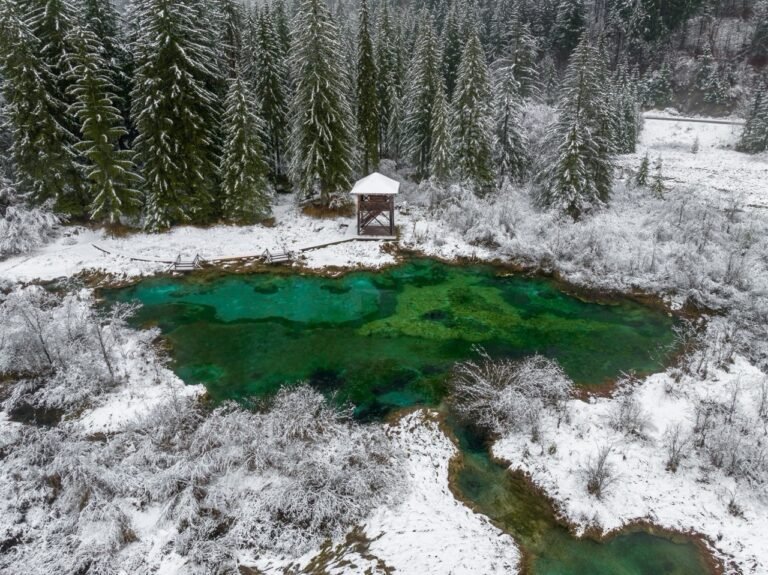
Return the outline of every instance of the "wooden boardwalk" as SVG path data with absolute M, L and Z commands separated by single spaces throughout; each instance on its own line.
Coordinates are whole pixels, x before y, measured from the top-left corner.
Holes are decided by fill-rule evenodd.
M 134 256 L 117 252 L 112 252 L 94 244 L 90 244 L 96 249 L 104 254 L 122 257 L 132 261 L 161 264 L 167 265 L 167 271 L 173 271 L 185 273 L 200 269 L 206 264 L 213 264 L 243 260 L 261 260 L 266 263 L 273 264 L 293 263 L 295 259 L 294 254 L 300 254 L 305 252 L 356 241 L 395 241 L 397 236 L 354 236 L 297 248 L 294 253 L 284 249 L 280 251 L 271 251 L 267 249 L 259 254 L 249 254 L 238 256 L 228 256 L 208 258 L 204 259 L 198 254 L 191 260 L 184 260 L 180 253 L 174 260 L 154 259 Z

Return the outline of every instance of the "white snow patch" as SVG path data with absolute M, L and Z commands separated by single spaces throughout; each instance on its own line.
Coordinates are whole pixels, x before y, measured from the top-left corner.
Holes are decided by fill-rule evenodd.
M 542 423 L 542 440 L 534 444 L 526 436 L 512 435 L 504 437 L 493 446 L 494 455 L 511 462 L 511 468 L 524 471 L 555 500 L 563 514 L 581 530 L 595 526 L 607 532 L 636 521 L 646 520 L 663 527 L 683 532 L 694 531 L 707 537 L 724 561 L 732 558 L 745 575 L 768 574 L 768 548 L 765 537 L 768 527 L 768 495 L 764 486 L 748 486 L 709 468 L 694 452 L 684 460 L 676 473 L 667 471 L 664 435 L 667 428 L 679 422 L 687 429 L 692 427 L 693 403 L 697 397 L 723 397 L 732 384 L 738 381 L 746 398 L 766 376 L 742 358 L 738 357 L 729 371 L 719 371 L 704 381 L 688 378 L 676 384 L 668 374 L 657 374 L 649 377 L 634 391 L 649 419 L 645 440 L 629 439 L 609 425 L 610 414 L 617 399 L 572 400 L 569 405 L 570 421 L 558 427 L 552 417 Z M 615 469 L 618 480 L 600 500 L 587 493 L 582 471 L 586 461 L 603 445 L 614 446 L 609 460 Z M 728 505 L 733 492 L 744 516 L 729 514 Z

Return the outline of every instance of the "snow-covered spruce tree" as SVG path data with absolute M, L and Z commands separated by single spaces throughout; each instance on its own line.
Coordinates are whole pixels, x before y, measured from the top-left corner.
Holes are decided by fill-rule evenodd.
M 438 82 L 435 100 L 433 108 L 431 141 L 432 145 L 430 162 L 430 173 L 432 178 L 440 183 L 447 183 L 451 178 L 454 168 L 452 114 L 442 83 Z
M 493 117 L 491 108 L 492 94 L 488 69 L 483 48 L 476 32 L 473 32 L 467 40 L 462 56 L 453 103 L 454 112 L 455 148 L 459 176 L 478 193 L 487 192 L 494 182 L 493 157 Z
M 121 18 L 111 0 L 82 0 L 82 20 L 97 37 L 102 48 L 102 56 L 109 67 L 112 81 L 116 88 L 116 95 L 118 99 L 113 103 L 120 111 L 127 129 L 131 133 L 130 120 L 130 95 L 133 72 L 133 56 L 126 44 L 126 35 L 123 28 Z M 132 136 L 128 133 L 122 139 L 123 147 L 128 147 L 126 142 Z
M 649 157 L 647 151 L 640 165 L 637 173 L 635 177 L 635 181 L 636 185 L 640 186 L 644 186 L 647 184 L 649 172 Z
M 584 0 L 559 0 L 555 24 L 552 32 L 554 45 L 560 58 L 565 61 L 579 43 L 586 29 L 586 9 L 584 4 Z
M 252 78 L 256 100 L 260 107 L 260 116 L 263 120 L 266 149 L 266 157 L 269 163 L 271 179 L 275 183 L 285 175 L 288 105 L 286 80 L 287 76 L 286 63 L 287 54 L 282 52 L 281 43 L 269 13 L 261 12 L 254 23 L 254 33 L 250 55 L 251 71 L 248 75 Z
M 663 198 L 666 189 L 664 185 L 662 171 L 662 159 L 660 155 L 655 163 L 654 170 L 654 175 L 653 180 L 651 186 L 651 192 L 658 198 Z
M 140 181 L 133 164 L 133 151 L 119 149 L 119 139 L 127 133 L 123 123 L 123 119 L 116 105 L 118 88 L 113 84 L 111 70 L 103 57 L 104 49 L 96 35 L 88 27 L 75 26 L 66 39 L 73 49 L 70 65 L 75 82 L 67 91 L 74 101 L 69 110 L 79 122 L 80 140 L 73 147 L 85 159 L 90 203 L 89 213 L 92 220 L 113 224 L 118 223 L 123 215 L 135 213 L 140 205 L 140 196 L 137 187 Z
M 216 73 L 211 67 L 215 62 L 215 56 L 208 47 L 200 27 L 207 24 L 197 19 L 198 9 L 193 0 L 136 0 L 139 36 L 135 45 L 136 63 L 135 87 L 132 93 L 132 113 L 138 133 L 135 145 L 138 163 L 142 166 L 145 183 L 145 225 L 149 230 L 158 231 L 180 222 L 207 220 L 215 209 L 213 196 L 216 173 L 215 135 L 218 121 L 215 97 L 209 88 L 216 82 Z
M 377 103 L 379 134 L 379 157 L 392 157 L 394 151 L 388 136 L 388 129 L 394 112 L 398 107 L 401 89 L 401 80 L 398 74 L 398 48 L 396 43 L 395 30 L 390 14 L 388 1 L 383 1 L 381 6 L 376 27 L 376 42 L 375 51 L 377 78 Z
M 455 87 L 464 44 L 463 41 L 463 36 L 461 32 L 462 24 L 459 11 L 467 9 L 464 4 L 459 5 L 460 0 L 452 0 L 446 16 L 441 35 L 442 57 L 442 72 L 445 84 L 445 89 L 448 100 L 452 100 Z
M 519 182 L 525 178 L 530 164 L 530 159 L 527 152 L 527 141 L 521 127 L 521 113 L 522 101 L 518 91 L 520 87 L 515 76 L 513 66 L 505 66 L 495 70 L 493 86 L 494 96 L 494 133 L 495 137 L 494 156 L 499 178 Z
M 362 0 L 360 10 L 358 26 L 357 53 L 356 98 L 358 135 L 360 142 L 363 174 L 367 174 L 378 167 L 379 157 L 379 118 L 377 96 L 377 71 L 374 56 L 373 42 L 371 38 L 368 5 L 366 0 Z
M 264 152 L 261 137 L 261 121 L 257 114 L 257 108 L 241 75 L 237 74 L 230 82 L 222 123 L 225 138 L 221 161 L 221 184 L 224 216 L 229 221 L 240 224 L 251 224 L 266 217 L 270 211 L 270 188 L 267 181 L 268 168 L 263 156 Z
M 291 62 L 295 85 L 293 105 L 293 127 L 291 135 L 291 171 L 294 182 L 306 198 L 319 191 L 321 201 L 327 207 L 337 194 L 348 188 L 352 171 L 354 141 L 353 130 L 353 117 L 347 97 L 350 85 L 343 65 L 344 59 L 337 31 L 323 0 L 302 0 L 294 25 L 291 55 Z
M 54 78 L 54 94 L 59 100 L 69 103 L 67 99 L 67 88 L 72 84 L 73 80 L 69 70 L 69 57 L 72 51 L 72 47 L 67 38 L 69 33 L 77 22 L 78 16 L 73 0 L 28 0 L 18 4 L 23 9 L 25 19 L 35 37 L 40 41 L 40 50 L 38 54 L 48 66 Z M 75 120 L 65 115 L 61 121 L 67 127 L 74 130 Z
M 6 116 L 10 125 L 13 138 L 11 152 L 20 193 L 29 195 L 33 202 L 40 204 L 48 200 L 56 201 L 56 211 L 79 215 L 84 208 L 79 173 L 72 147 L 75 137 L 61 121 L 66 115 L 65 104 L 57 95 L 54 78 L 48 65 L 38 55 L 41 51 L 40 43 L 19 15 L 18 7 L 13 0 L 0 0 L 0 68 L 2 72 Z
M 215 17 L 216 37 L 216 47 L 224 76 L 229 79 L 234 78 L 239 72 L 239 66 L 243 45 L 242 33 L 244 29 L 245 20 L 244 13 L 244 6 L 237 0 L 215 0 L 212 4 L 213 12 Z
M 768 78 L 764 78 L 758 85 L 756 89 L 750 107 L 746 123 L 738 145 L 739 150 L 749 153 L 756 153 L 768 150 Z
M 403 128 L 404 150 L 414 164 L 420 177 L 428 177 L 431 151 L 432 111 L 438 84 L 441 80 L 439 64 L 440 60 L 438 48 L 431 20 L 427 12 L 422 10 L 416 35 L 416 42 L 407 80 L 406 109 Z
M 558 109 L 559 117 L 551 133 L 556 149 L 555 156 L 543 173 L 545 181 L 539 200 L 545 205 L 567 213 L 575 219 L 606 204 L 611 194 L 613 164 L 611 156 L 614 144 L 610 127 L 614 125 L 613 110 L 599 51 L 585 37 L 573 53 L 565 77 Z
M 638 137 L 642 122 L 637 92 L 637 81 L 630 76 L 623 66 L 618 71 L 614 89 L 617 124 L 617 128 L 615 140 L 616 152 L 624 154 L 635 152 Z
M 768 0 L 759 0 L 755 3 L 754 10 L 754 18 L 755 26 L 749 48 L 750 54 L 755 61 L 764 61 L 768 60 Z
M 507 27 L 501 32 L 500 45 L 497 50 L 497 54 L 494 60 L 493 68 L 510 67 L 519 86 L 518 91 L 523 99 L 538 95 L 540 91 L 537 54 L 537 44 L 528 24 L 521 19 L 519 0 L 501 0 L 500 5 L 504 4 L 508 6 L 506 15 Z

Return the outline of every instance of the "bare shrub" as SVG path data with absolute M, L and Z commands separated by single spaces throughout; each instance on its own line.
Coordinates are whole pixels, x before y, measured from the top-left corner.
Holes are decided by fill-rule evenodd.
M 588 493 L 599 499 L 606 493 L 608 488 L 617 480 L 613 466 L 608 459 L 612 452 L 613 448 L 609 445 L 604 445 L 599 447 L 596 454 L 588 459 L 583 469 Z
M 625 434 L 643 438 L 648 424 L 648 416 L 640 403 L 635 396 L 633 386 L 635 379 L 632 374 L 623 378 L 618 384 L 620 390 L 612 407 L 610 415 L 610 424 L 612 428 Z
M 682 459 L 686 457 L 691 445 L 691 437 L 683 431 L 680 423 L 677 423 L 667 428 L 664 435 L 664 441 L 667 454 L 666 469 L 671 472 L 676 472 Z
M 493 360 L 484 351 L 479 349 L 480 361 L 468 361 L 457 364 L 452 372 L 450 401 L 457 414 L 480 429 L 495 434 L 501 434 L 513 431 L 528 431 L 534 440 L 539 438 L 541 416 L 546 412 L 556 414 L 559 422 L 565 411 L 566 401 L 570 396 L 573 384 L 556 362 L 539 355 L 532 356 L 521 361 Z

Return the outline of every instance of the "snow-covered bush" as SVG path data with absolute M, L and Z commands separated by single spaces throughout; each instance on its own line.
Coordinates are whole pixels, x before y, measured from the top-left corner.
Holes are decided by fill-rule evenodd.
M 643 438 L 646 426 L 648 425 L 648 418 L 642 406 L 633 393 L 633 387 L 636 382 L 635 376 L 631 375 L 621 379 L 617 384 L 616 402 L 612 406 L 610 414 L 610 424 L 612 428 L 625 434 Z
M 147 549 L 158 541 L 144 539 L 148 517 L 153 518 L 152 537 L 166 537 L 155 553 L 168 554 L 175 551 L 185 559 L 187 573 L 236 573 L 238 551 L 280 551 L 295 557 L 325 539 L 337 537 L 364 520 L 374 507 L 393 500 L 404 486 L 401 454 L 393 448 L 382 427 L 362 425 L 350 419 L 348 410 L 333 409 L 319 393 L 304 385 L 282 390 L 262 411 L 252 411 L 232 402 L 212 409 L 193 397 L 169 398 L 138 420 L 106 438 L 90 437 L 75 423 L 63 423 L 56 427 L 16 426 L 17 431 L 0 437 L 0 543 L 6 551 L 0 555 L 0 572 L 49 573 L 86 572 L 89 564 L 105 569 L 125 569 L 133 573 L 146 573 L 157 560 Z
M 147 355 L 154 357 L 148 341 L 155 336 L 154 332 L 137 333 L 127 328 L 126 321 L 134 308 L 124 304 L 117 304 L 108 311 L 97 308 L 89 292 L 83 291 L 59 297 L 39 286 L 30 286 L 12 291 L 0 300 L 0 322 L 3 328 L 0 338 L 0 374 L 14 380 L 9 397 L 4 406 L 9 413 L 32 411 L 44 412 L 81 408 L 124 378 L 125 358 L 122 344 L 129 334 L 143 342 Z
M 19 199 L 9 181 L 4 179 L 0 178 L 0 259 L 10 256 L 27 252 L 48 242 L 53 236 L 61 221 L 59 217 L 52 212 L 52 207 L 50 203 L 37 207 L 27 207 Z
M 461 417 L 483 431 L 498 435 L 514 431 L 524 431 L 530 433 L 534 440 L 538 439 L 541 416 L 545 410 L 557 414 L 558 418 L 564 414 L 565 404 L 571 393 L 573 384 L 558 364 L 553 360 L 537 355 L 518 361 L 503 359 L 495 360 L 479 349 L 479 361 L 467 361 L 456 364 L 451 381 L 451 404 Z

